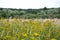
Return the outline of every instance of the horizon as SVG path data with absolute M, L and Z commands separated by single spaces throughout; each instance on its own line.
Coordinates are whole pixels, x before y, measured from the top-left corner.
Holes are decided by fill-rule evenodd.
M 45 7 L 41 8 L 25 8 L 28 9 L 43 9 Z M 5 8 L 8 9 L 25 9 L 23 8 Z M 60 7 L 50 7 L 53 8 L 60 8 Z M 0 8 L 4 8 L 5 7 L 0 7 Z M 49 7 L 48 9 L 50 9 Z M 47 8 L 47 7 L 46 6 L 46 8 Z

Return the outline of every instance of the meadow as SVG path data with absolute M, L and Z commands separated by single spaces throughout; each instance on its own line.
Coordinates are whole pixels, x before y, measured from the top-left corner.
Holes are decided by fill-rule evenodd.
M 60 19 L 35 19 L 37 20 L 31 19 L 17 19 L 13 18 L 15 19 L 0 19 L 0 40 L 60 40 Z

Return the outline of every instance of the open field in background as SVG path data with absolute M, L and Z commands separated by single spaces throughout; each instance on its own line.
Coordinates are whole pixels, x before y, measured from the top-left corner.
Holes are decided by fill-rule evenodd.
M 13 18 L 15 19 L 0 19 L 0 40 L 60 40 L 60 19 L 17 19 Z

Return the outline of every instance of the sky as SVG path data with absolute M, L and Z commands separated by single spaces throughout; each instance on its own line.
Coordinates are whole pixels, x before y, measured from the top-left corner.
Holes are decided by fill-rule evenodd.
M 16 8 L 29 9 L 29 8 L 36 9 L 45 7 L 49 8 L 51 8 L 55 7 L 53 8 L 60 7 L 60 0 L 0 0 L 0 7 L 5 8 Z

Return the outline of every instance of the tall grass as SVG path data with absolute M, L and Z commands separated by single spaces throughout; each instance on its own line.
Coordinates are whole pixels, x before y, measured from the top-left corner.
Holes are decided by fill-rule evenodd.
M 0 40 L 60 40 L 60 25 L 57 25 L 55 20 L 49 20 L 51 19 L 43 20 L 42 19 L 38 21 L 39 20 L 35 20 L 35 21 L 31 19 L 30 20 L 26 20 L 14 19 L 0 19 Z

